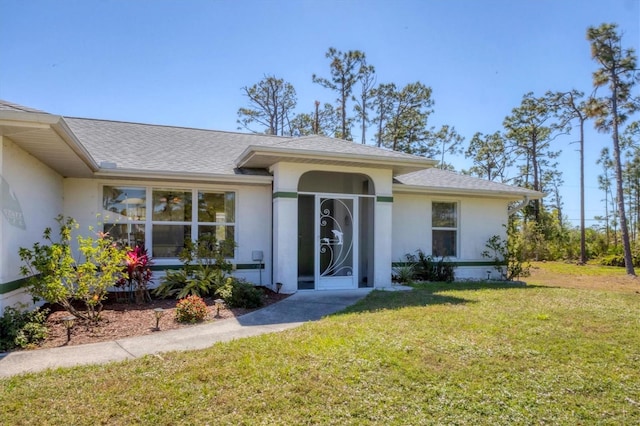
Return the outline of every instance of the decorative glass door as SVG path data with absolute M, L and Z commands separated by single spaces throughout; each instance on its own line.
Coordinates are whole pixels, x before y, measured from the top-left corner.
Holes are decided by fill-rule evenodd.
M 348 289 L 357 287 L 358 265 L 355 260 L 358 248 L 357 227 L 357 211 L 358 205 L 356 197 L 339 197 L 335 198 L 317 195 L 316 200 L 316 239 L 318 243 L 316 249 L 316 263 L 317 289 Z

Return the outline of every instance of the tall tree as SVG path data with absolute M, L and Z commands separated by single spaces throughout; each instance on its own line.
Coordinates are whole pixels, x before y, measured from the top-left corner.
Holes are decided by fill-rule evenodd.
M 396 87 L 394 83 L 389 83 L 385 84 L 381 84 L 372 91 L 372 103 L 374 115 L 372 121 L 376 128 L 376 133 L 375 138 L 377 147 L 382 147 L 383 144 L 384 130 L 389 120 L 393 113 L 394 107 L 394 102 L 396 91 Z
M 290 116 L 295 108 L 297 103 L 296 92 L 293 86 L 282 79 L 272 76 L 266 75 L 261 81 L 249 87 L 247 86 L 243 87 L 242 91 L 249 101 L 249 107 L 239 109 L 237 114 L 239 118 L 237 122 L 241 127 L 253 132 L 259 132 L 251 128 L 255 125 L 264 126 L 264 132 L 268 134 L 277 135 L 281 135 L 290 134 Z
M 429 135 L 427 124 L 428 118 L 432 111 L 431 88 L 419 82 L 407 84 L 402 90 L 396 90 L 395 85 L 384 85 L 384 99 L 381 104 L 388 108 L 386 122 L 377 136 L 380 140 L 381 145 L 391 149 L 417 155 L 425 155 L 429 153 L 427 142 Z M 377 96 L 383 91 L 378 89 Z
M 555 209 L 557 222 L 561 233 L 565 231 L 564 226 L 564 220 L 562 214 L 564 204 L 560 192 L 560 187 L 564 184 L 564 180 L 562 178 L 562 173 L 555 169 L 549 169 L 544 172 L 542 178 L 545 183 L 550 189 L 551 196 L 550 202 Z
M 580 263 L 585 264 L 587 260 L 586 249 L 585 209 L 585 193 L 584 170 L 584 126 L 587 119 L 586 107 L 586 103 L 580 100 L 585 94 L 577 90 L 573 90 L 565 93 L 550 94 L 555 97 L 561 109 L 565 121 L 569 122 L 573 120 L 577 120 L 579 125 L 579 142 L 580 164 Z
M 619 127 L 629 115 L 638 109 L 637 101 L 631 96 L 631 90 L 638 80 L 636 73 L 636 58 L 633 49 L 623 49 L 621 45 L 621 37 L 617 32 L 617 24 L 603 24 L 598 27 L 588 27 L 587 32 L 587 39 L 591 45 L 591 57 L 601 66 L 593 74 L 593 83 L 596 89 L 605 88 L 609 90 L 605 96 L 599 98 L 593 97 L 588 104 L 588 111 L 590 116 L 595 118 L 595 126 L 600 132 L 611 133 L 612 137 L 618 211 L 622 236 L 626 273 L 635 276 L 624 199 L 621 154 L 619 135 Z
M 358 76 L 360 84 L 359 97 L 353 96 L 352 99 L 355 103 L 354 108 L 356 115 L 360 122 L 361 132 L 361 143 L 366 145 L 366 130 L 370 122 L 369 111 L 371 107 L 373 91 L 376 79 L 375 76 L 375 69 L 372 65 L 368 65 L 364 57 L 361 62 L 361 65 Z
M 514 163 L 515 159 L 511 152 L 507 150 L 507 145 L 504 137 L 500 132 L 496 132 L 490 135 L 484 135 L 481 133 L 476 133 L 471 140 L 468 148 L 465 154 L 465 158 L 471 158 L 473 162 L 473 166 L 468 170 L 469 173 L 492 181 L 497 180 L 501 182 L 507 182 L 506 172 Z
M 431 131 L 429 137 L 428 147 L 431 152 L 427 156 L 434 158 L 438 156 L 440 161 L 439 162 L 439 169 L 453 170 L 453 164 L 444 162 L 446 154 L 453 155 L 458 155 L 463 153 L 462 143 L 464 142 L 464 137 L 458 134 L 454 126 L 444 125 L 437 131 Z
M 296 115 L 291 121 L 291 136 L 304 136 L 316 134 L 332 137 L 336 135 L 340 130 L 340 117 L 338 113 L 331 104 L 325 103 L 321 109 L 320 104 L 316 101 L 314 113 L 301 113 Z
M 551 150 L 551 142 L 560 135 L 568 131 L 567 123 L 558 118 L 558 107 L 549 94 L 538 98 L 534 97 L 533 93 L 528 93 L 524 95 L 520 106 L 512 110 L 512 114 L 504 119 L 504 126 L 507 132 L 506 137 L 514 144 L 515 152 L 525 158 L 525 164 L 520 167 L 525 185 L 537 191 L 544 192 L 541 178 L 546 169 L 556 167 L 556 163 L 552 161 L 559 156 L 560 150 Z M 536 222 L 540 223 L 541 217 L 541 200 L 532 200 L 533 215 Z
M 319 77 L 315 74 L 312 75 L 313 82 L 338 93 L 338 105 L 337 110 L 339 110 L 341 121 L 340 132 L 335 136 L 343 139 L 352 140 L 350 125 L 350 121 L 347 117 L 347 102 L 350 98 L 354 87 L 359 79 L 362 65 L 365 58 L 365 54 L 358 50 L 343 52 L 331 47 L 324 56 L 330 60 L 330 79 Z

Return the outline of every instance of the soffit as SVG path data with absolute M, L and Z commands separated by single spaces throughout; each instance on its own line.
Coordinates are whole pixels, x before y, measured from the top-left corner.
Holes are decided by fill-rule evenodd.
M 76 143 L 60 117 L 44 114 L 36 114 L 26 121 L 14 119 L 20 117 L 11 117 L 10 112 L 3 112 L 0 116 L 0 135 L 9 139 L 22 149 L 64 177 L 90 177 L 97 168 L 80 145 Z

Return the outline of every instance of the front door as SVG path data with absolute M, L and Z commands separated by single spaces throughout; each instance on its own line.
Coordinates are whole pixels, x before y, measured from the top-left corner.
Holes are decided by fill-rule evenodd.
M 357 288 L 358 266 L 358 237 L 357 233 L 358 207 L 357 197 L 316 195 L 315 200 L 316 206 L 315 210 L 316 218 L 315 222 L 316 246 L 315 252 L 316 262 L 315 270 L 317 289 L 348 289 Z

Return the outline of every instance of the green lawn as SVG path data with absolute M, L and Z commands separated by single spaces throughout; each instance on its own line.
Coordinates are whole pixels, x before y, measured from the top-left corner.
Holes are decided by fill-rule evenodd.
M 166 354 L 123 363 L 60 370 L 0 380 L 0 423 L 5 424 L 259 424 L 493 424 L 589 424 L 640 425 L 640 293 L 587 289 L 478 283 L 418 285 L 412 293 L 375 292 L 347 311 L 287 332 L 217 344 L 208 350 Z

